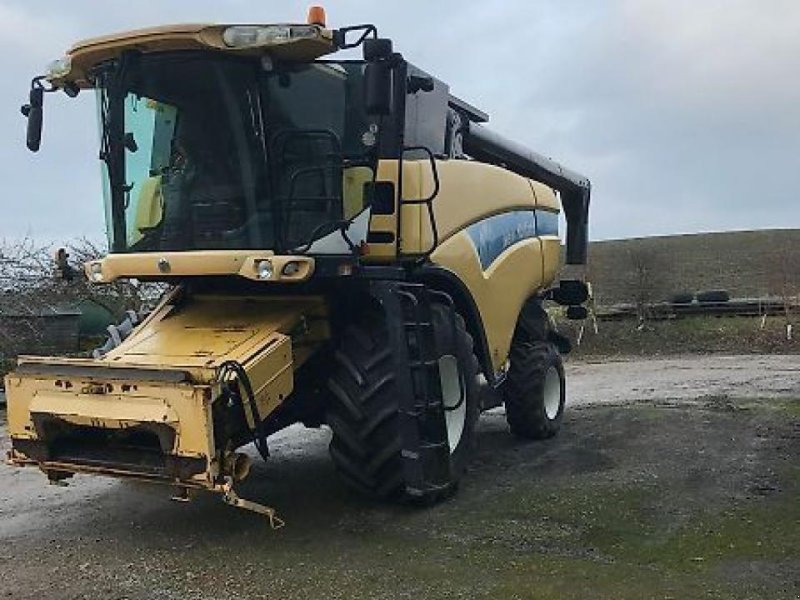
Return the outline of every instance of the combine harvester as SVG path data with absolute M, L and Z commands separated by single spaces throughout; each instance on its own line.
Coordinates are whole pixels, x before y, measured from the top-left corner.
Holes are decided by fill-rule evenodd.
M 172 289 L 126 338 L 89 358 L 22 357 L 6 381 L 11 463 L 38 467 L 55 483 L 82 472 L 153 481 L 174 487 L 179 498 L 196 489 L 220 492 L 228 503 L 264 513 L 276 523 L 273 509 L 237 497 L 234 486 L 248 474 L 251 459 L 239 449 L 251 442 L 266 459 L 269 435 L 295 423 L 331 428 L 330 457 L 345 482 L 373 497 L 428 504 L 454 492 L 470 455 L 479 412 L 504 404 L 512 433 L 525 438 L 547 438 L 559 431 L 566 392 L 561 357 L 570 344 L 556 332 L 542 305 L 548 299 L 566 306 L 571 317 L 584 317 L 587 287 L 580 278 L 557 282 L 561 259 L 559 212 L 566 215 L 566 263 L 585 264 L 590 184 L 585 178 L 486 129 L 487 114 L 451 95 L 446 84 L 407 62 L 371 24 L 328 30 L 322 8 L 312 7 L 306 24 L 166 26 L 91 39 L 77 44 L 43 76 L 34 78 L 26 107 L 28 148 L 39 150 L 44 95 L 61 90 L 71 97 L 90 90 L 97 96 L 109 255 L 84 266 L 86 278 L 99 286 L 123 278 L 170 283 Z M 361 47 L 364 60 L 336 60 L 334 52 Z

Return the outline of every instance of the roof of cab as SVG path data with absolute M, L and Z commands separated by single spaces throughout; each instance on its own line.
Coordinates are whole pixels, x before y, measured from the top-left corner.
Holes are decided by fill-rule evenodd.
M 179 24 L 146 28 L 106 35 L 79 41 L 66 53 L 70 61 L 69 71 L 51 80 L 56 84 L 62 81 L 69 81 L 81 87 L 91 87 L 87 74 L 94 66 L 118 56 L 124 51 L 132 50 L 144 53 L 201 50 L 208 50 L 240 55 L 262 55 L 266 53 L 281 60 L 306 62 L 336 51 L 332 31 L 312 24 L 318 34 L 314 37 L 307 37 L 277 43 L 239 48 L 230 47 L 223 39 L 224 30 L 235 25 L 221 24 Z M 310 27 L 306 24 L 275 24 L 290 27 Z M 270 27 L 265 23 L 256 27 Z

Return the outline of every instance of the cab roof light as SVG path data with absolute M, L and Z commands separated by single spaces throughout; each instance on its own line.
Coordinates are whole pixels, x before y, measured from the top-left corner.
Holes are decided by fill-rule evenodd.
M 46 72 L 46 78 L 51 81 L 55 79 L 59 79 L 68 75 L 71 70 L 71 56 L 65 56 L 51 62 L 47 67 Z
M 278 45 L 302 39 L 312 39 L 320 37 L 318 26 L 314 25 L 239 25 L 226 28 L 223 33 L 223 41 L 230 48 L 245 48 Z
M 326 13 L 324 7 L 317 5 L 311 5 L 308 10 L 307 23 L 310 25 L 317 25 L 321 27 L 326 27 Z

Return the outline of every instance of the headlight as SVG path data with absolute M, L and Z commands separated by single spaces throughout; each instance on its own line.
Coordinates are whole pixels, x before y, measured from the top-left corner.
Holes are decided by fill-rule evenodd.
M 258 260 L 255 264 L 258 279 L 265 280 L 271 279 L 273 274 L 273 266 L 271 260 Z
M 287 277 L 291 277 L 296 275 L 300 270 L 300 263 L 296 261 L 291 261 L 286 263 L 282 270 L 282 275 Z
M 299 39 L 306 39 L 320 37 L 317 27 L 309 25 L 300 26 L 278 25 L 270 25 L 268 26 L 232 26 L 225 29 L 222 36 L 225 44 L 233 48 L 242 48 L 282 44 Z
M 46 76 L 48 80 L 50 80 L 62 78 L 69 74 L 71 70 L 71 56 L 65 56 L 54 61 L 49 64 L 46 70 Z

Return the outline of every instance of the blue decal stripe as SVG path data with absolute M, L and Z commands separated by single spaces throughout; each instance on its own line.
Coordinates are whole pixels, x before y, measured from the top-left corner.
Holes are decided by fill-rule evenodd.
M 538 236 L 559 236 L 559 213 L 542 210 L 536 210 L 536 228 Z
M 466 230 L 476 248 L 483 271 L 487 269 L 499 256 L 505 250 L 520 241 L 542 235 L 558 235 L 558 213 L 541 210 L 519 210 L 498 214 L 468 226 Z

